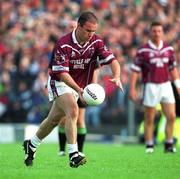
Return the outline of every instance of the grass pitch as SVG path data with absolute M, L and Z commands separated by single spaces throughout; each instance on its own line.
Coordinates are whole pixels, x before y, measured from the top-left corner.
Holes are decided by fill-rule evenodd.
M 87 143 L 85 145 L 85 152 L 87 156 L 87 164 L 78 168 L 70 168 L 68 161 L 68 155 L 61 157 L 57 155 L 58 148 L 58 144 L 42 144 L 38 149 L 37 154 L 33 167 L 26 167 L 23 162 L 24 155 L 21 144 L 0 144 L 0 179 L 180 179 L 180 148 L 176 149 L 178 150 L 176 154 L 163 154 L 163 146 L 156 146 L 154 154 L 145 154 L 143 145 L 131 145 L 109 144 Z

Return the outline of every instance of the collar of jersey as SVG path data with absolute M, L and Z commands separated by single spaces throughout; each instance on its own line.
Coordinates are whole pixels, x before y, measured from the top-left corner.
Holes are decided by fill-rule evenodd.
M 150 39 L 148 42 L 148 43 L 150 47 L 154 49 L 159 50 L 163 47 L 163 41 L 161 39 L 159 46 L 158 47 L 156 46 L 155 45 Z
M 75 30 L 77 29 L 74 29 L 72 33 L 72 35 L 73 43 L 77 44 L 80 48 L 81 46 L 81 48 L 86 46 L 89 42 L 88 40 L 82 47 L 78 42 L 76 38 L 75 34 Z

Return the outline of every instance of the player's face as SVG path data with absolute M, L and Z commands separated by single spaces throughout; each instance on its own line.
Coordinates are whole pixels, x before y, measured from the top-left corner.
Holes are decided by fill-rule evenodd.
M 79 23 L 78 27 L 79 25 L 79 34 L 80 32 L 79 37 L 82 39 L 79 39 L 83 42 L 87 42 L 85 41 L 91 40 L 89 39 L 93 36 L 97 29 L 97 25 L 98 27 L 97 23 L 94 23 L 87 21 L 82 27 Z
M 158 41 L 162 40 L 163 34 L 163 27 L 159 25 L 157 26 L 155 26 L 151 27 L 151 37 L 152 41 L 156 42 L 160 42 Z

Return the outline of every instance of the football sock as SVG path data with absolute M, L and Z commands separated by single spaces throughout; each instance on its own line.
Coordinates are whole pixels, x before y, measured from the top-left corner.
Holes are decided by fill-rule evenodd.
M 36 148 L 41 144 L 42 140 L 40 140 L 35 134 L 31 139 L 30 141 L 32 145 Z
M 86 127 L 82 128 L 78 128 L 77 133 L 77 139 L 78 147 L 78 151 L 82 152 L 83 150 L 83 148 L 84 144 L 87 131 Z
M 66 141 L 65 128 L 61 126 L 60 125 L 58 134 L 59 142 L 59 147 L 60 151 L 65 151 Z
M 78 150 L 77 143 L 75 144 L 67 144 L 68 152 L 71 158 L 71 155 L 77 152 L 78 152 Z
M 165 143 L 168 143 L 173 144 L 173 139 L 166 139 Z
M 153 147 L 154 145 L 153 141 L 151 140 L 144 142 L 146 143 L 146 147 Z

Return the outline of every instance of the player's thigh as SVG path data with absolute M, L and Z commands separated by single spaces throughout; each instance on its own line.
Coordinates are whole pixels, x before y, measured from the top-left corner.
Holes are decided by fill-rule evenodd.
M 65 116 L 65 114 L 63 110 L 59 108 L 56 102 L 57 101 L 54 101 L 51 107 L 50 111 L 48 115 L 48 120 L 53 120 L 53 121 L 58 123 L 63 116 Z
M 77 100 L 79 96 L 77 92 L 78 91 L 76 91 L 72 88 L 67 85 L 66 83 L 57 81 L 56 80 L 52 80 L 50 76 L 48 78 L 47 88 L 48 90 L 49 101 L 53 101 L 57 99 L 57 97 L 61 97 L 60 96 L 65 94 L 67 93 L 71 93 L 74 97 Z
M 167 119 L 168 120 L 172 120 L 176 118 L 175 105 L 175 103 L 161 103 L 162 110 Z
M 75 98 L 73 94 L 71 93 L 66 93 L 62 95 L 61 95 L 55 100 L 56 106 L 64 112 L 67 118 L 77 118 L 78 114 L 78 106 Z
M 85 127 L 85 112 L 86 108 L 79 108 L 79 112 L 77 124 L 78 127 Z
M 167 104 L 169 103 L 170 104 L 174 104 L 175 102 L 174 92 L 173 91 L 172 86 L 170 82 L 165 82 L 167 83 L 163 83 L 161 86 L 161 94 L 162 96 L 161 103 L 169 105 Z
M 161 98 L 161 93 L 159 85 L 157 85 L 153 83 L 146 83 L 144 87 L 143 103 L 144 106 L 153 107 L 154 107 L 160 102 Z

